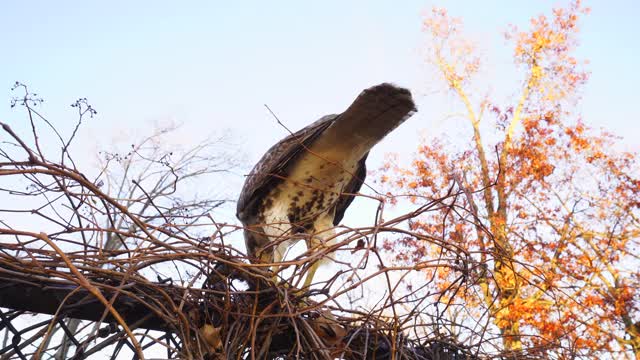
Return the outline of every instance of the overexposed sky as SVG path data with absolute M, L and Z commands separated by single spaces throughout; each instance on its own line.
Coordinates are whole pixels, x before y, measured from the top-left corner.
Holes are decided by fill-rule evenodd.
M 231 129 L 239 152 L 246 152 L 249 168 L 268 147 L 286 134 L 263 106 L 267 103 L 290 129 L 296 130 L 323 115 L 342 111 L 362 89 L 387 80 L 412 89 L 420 111 L 374 150 L 368 164 L 370 170 L 380 166 L 385 153 L 394 152 L 409 159 L 422 135 L 435 136 L 450 129 L 442 118 L 457 105 L 451 97 L 433 93 L 432 80 L 423 60 L 422 14 L 434 5 L 446 7 L 452 15 L 462 17 L 467 30 L 485 52 L 485 75 L 497 93 L 507 94 L 517 87 L 517 79 L 510 77 L 510 51 L 501 35 L 510 22 L 526 29 L 528 18 L 567 2 L 549 1 L 356 1 L 293 2 L 139 1 L 84 2 L 74 1 L 11 1 L 0 5 L 0 119 L 24 134 L 27 122 L 23 114 L 9 109 L 10 87 L 17 80 L 25 83 L 47 100 L 41 110 L 67 135 L 75 124 L 74 110 L 68 106 L 78 97 L 87 97 L 99 115 L 85 124 L 75 148 L 76 154 L 90 154 L 98 143 L 107 143 L 114 137 L 142 133 L 155 122 L 175 121 L 184 124 L 178 143 L 196 142 L 208 134 L 225 129 Z M 591 78 L 580 107 L 585 121 L 625 136 L 625 145 L 640 150 L 638 112 L 640 75 L 636 68 L 640 63 L 639 28 L 636 18 L 640 3 L 629 1 L 587 1 L 593 12 L 584 19 L 580 57 L 590 60 Z M 231 194 L 238 194 L 243 175 L 239 173 L 228 184 Z M 227 184 L 203 184 L 217 188 Z

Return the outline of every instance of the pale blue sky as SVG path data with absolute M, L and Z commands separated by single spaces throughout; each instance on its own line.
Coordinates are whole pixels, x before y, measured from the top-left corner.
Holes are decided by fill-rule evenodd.
M 420 30 L 422 14 L 434 5 L 447 7 L 452 15 L 463 17 L 468 30 L 481 44 L 489 61 L 487 72 L 497 88 L 514 83 L 508 74 L 510 48 L 505 47 L 501 33 L 510 22 L 526 27 L 529 18 L 565 1 L 360 1 L 313 2 L 269 1 L 218 2 L 214 1 L 10 1 L 0 5 L 0 119 L 19 129 L 25 122 L 25 117 L 9 110 L 10 86 L 17 80 L 27 83 L 47 100 L 43 110 L 64 131 L 69 131 L 74 122 L 73 110 L 67 106 L 78 97 L 87 97 L 98 111 L 98 117 L 87 123 L 77 147 L 88 149 L 96 140 L 123 131 L 128 133 L 148 127 L 151 121 L 181 121 L 194 140 L 221 128 L 232 128 L 251 162 L 257 160 L 267 148 L 285 134 L 263 107 L 267 103 L 291 129 L 295 130 L 325 114 L 342 111 L 363 88 L 388 80 L 413 90 L 421 111 L 383 142 L 371 156 L 370 169 L 379 166 L 384 153 L 393 151 L 409 158 L 418 143 L 420 133 L 435 134 L 444 129 L 442 117 L 451 106 L 448 98 L 430 93 L 430 80 L 421 55 L 424 39 Z M 580 54 L 591 61 L 592 77 L 581 105 L 585 121 L 596 126 L 604 126 L 626 137 L 626 145 L 639 150 L 638 92 L 640 55 L 638 15 L 639 1 L 587 1 L 593 12 L 583 20 Z

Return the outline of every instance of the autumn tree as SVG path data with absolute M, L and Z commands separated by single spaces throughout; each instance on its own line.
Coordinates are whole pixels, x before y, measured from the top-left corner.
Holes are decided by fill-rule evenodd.
M 428 37 L 427 60 L 443 82 L 443 88 L 457 100 L 462 110 L 465 136 L 461 141 L 434 140 L 421 143 L 412 164 L 406 168 L 389 161 L 381 178 L 393 194 L 408 194 L 416 204 L 454 192 L 458 194 L 439 210 L 409 221 L 410 230 L 441 235 L 456 251 L 428 244 L 411 236 L 389 239 L 385 247 L 394 250 L 395 260 L 402 263 L 419 261 L 425 258 L 449 256 L 453 266 L 425 272 L 425 276 L 437 276 L 442 295 L 436 299 L 449 305 L 461 304 L 476 321 L 488 320 L 487 330 L 495 329 L 504 351 L 534 351 L 542 356 L 599 358 L 603 356 L 640 358 L 640 279 L 638 245 L 640 233 L 640 185 L 637 155 L 619 150 L 618 138 L 608 133 L 594 130 L 583 121 L 575 106 L 588 76 L 584 62 L 576 57 L 580 18 L 589 12 L 578 0 L 563 8 L 555 8 L 550 16 L 541 15 L 532 19 L 526 32 L 511 25 L 505 36 L 513 48 L 513 60 L 521 81 L 514 84 L 515 96 L 502 101 L 481 82 L 482 58 L 475 43 L 464 37 L 461 20 L 449 16 L 445 9 L 433 9 L 424 19 L 424 31 Z

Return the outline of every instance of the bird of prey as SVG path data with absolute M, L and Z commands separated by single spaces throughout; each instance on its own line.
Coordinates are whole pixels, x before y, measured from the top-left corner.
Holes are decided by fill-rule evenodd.
M 269 149 L 255 166 L 246 179 L 237 204 L 237 216 L 244 226 L 244 235 L 248 254 L 252 262 L 275 263 L 282 261 L 286 250 L 299 240 L 304 239 L 310 252 L 322 246 L 330 246 L 335 237 L 334 227 L 341 221 L 347 208 L 362 185 L 366 176 L 365 162 L 371 148 L 412 115 L 416 109 L 409 90 L 385 83 L 364 90 L 342 114 L 324 116 L 306 127 L 284 138 Z M 309 286 L 320 263 L 316 262 L 310 268 L 304 285 Z

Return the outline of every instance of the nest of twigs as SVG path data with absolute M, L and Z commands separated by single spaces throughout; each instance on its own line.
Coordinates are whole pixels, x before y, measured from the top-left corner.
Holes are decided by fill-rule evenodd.
M 321 359 L 334 358 L 357 359 L 371 358 L 380 359 L 471 359 L 470 353 L 452 342 L 441 339 L 420 342 L 394 330 L 393 324 L 384 322 L 372 316 L 356 316 L 309 299 L 309 293 L 272 281 L 267 270 L 249 266 L 220 246 L 209 246 L 208 250 L 198 246 L 173 243 L 171 253 L 145 251 L 135 258 L 128 257 L 115 260 L 122 254 L 99 252 L 61 252 L 45 249 L 47 245 L 58 248 L 45 234 L 32 234 L 32 240 L 13 244 L 2 243 L 0 258 L 0 306 L 14 310 L 49 314 L 62 320 L 74 318 L 105 323 L 92 334 L 83 334 L 84 341 L 79 344 L 72 358 L 84 358 L 97 353 L 112 343 L 127 336 L 137 356 L 144 357 L 144 350 L 139 340 L 142 328 L 175 334 L 177 342 L 162 344 L 177 358 L 191 359 L 214 358 L 298 358 Z M 137 272 L 146 266 L 168 259 L 175 262 L 184 261 L 199 267 L 207 280 L 199 285 L 185 286 L 170 279 L 154 283 Z M 32 355 L 55 351 L 58 344 L 46 341 L 49 336 L 56 337 L 50 325 L 37 342 L 30 344 Z M 9 326 L 11 321 L 4 319 L 3 326 Z M 12 351 L 10 347 L 5 350 L 5 355 Z M 8 256 L 8 252 L 21 255 Z

